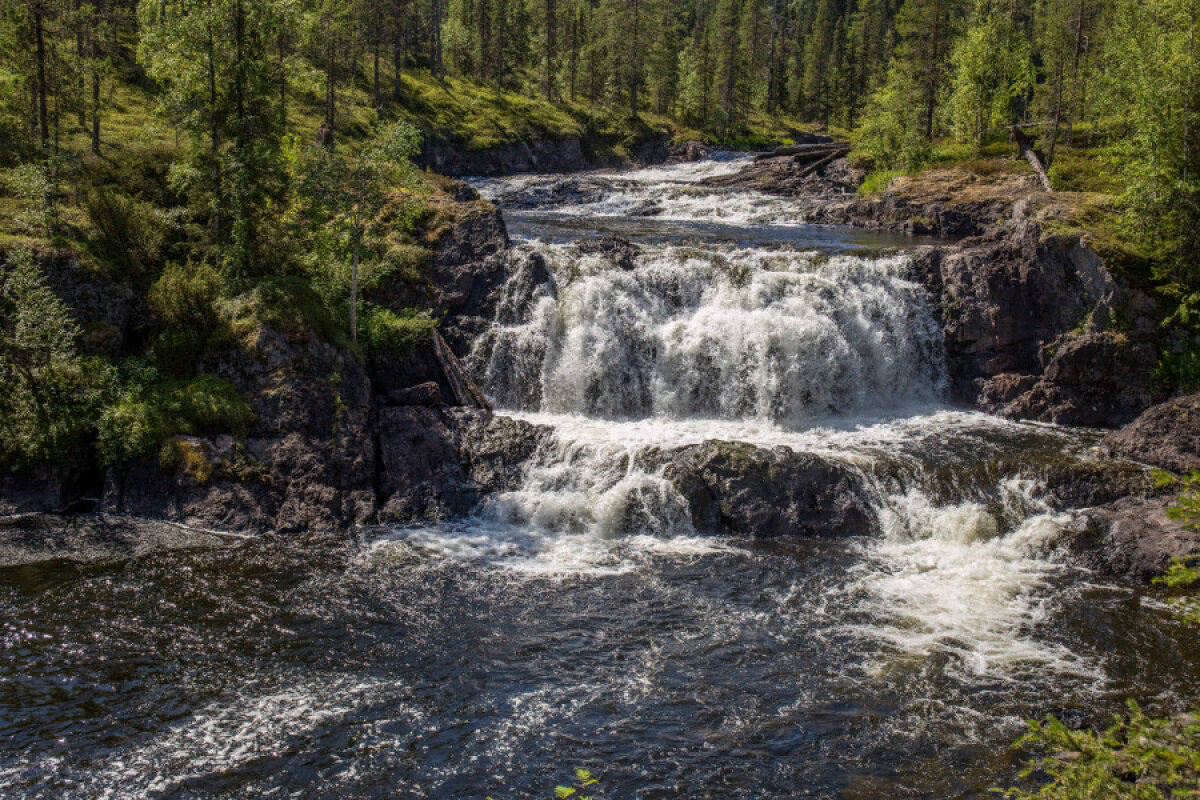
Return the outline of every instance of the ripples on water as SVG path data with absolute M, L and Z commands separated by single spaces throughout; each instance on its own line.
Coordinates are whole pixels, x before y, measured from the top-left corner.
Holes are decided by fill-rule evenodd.
M 91 566 L 54 562 L 0 570 L 0 795 L 18 797 L 545 797 L 578 766 L 593 769 L 609 797 L 979 797 L 1015 773 L 1007 748 L 1028 717 L 1054 712 L 1081 723 L 1101 720 L 1128 695 L 1169 704 L 1200 689 L 1200 651 L 1164 610 L 1131 585 L 1097 583 L 1058 553 L 1059 534 L 1071 518 L 1048 507 L 1031 476 L 980 471 L 977 462 L 1050 452 L 1092 459 L 1090 435 L 1046 426 L 1015 424 L 939 406 L 945 368 L 928 304 L 899 255 L 825 255 L 716 242 L 711 198 L 691 207 L 687 243 L 649 231 L 636 270 L 626 273 L 577 255 L 562 241 L 524 241 L 551 262 L 556 278 L 533 306 L 514 301 L 471 361 L 506 413 L 555 428 L 517 490 L 491 498 L 476 518 L 366 532 L 354 543 L 282 538 Z M 871 488 L 879 532 L 871 538 L 761 543 L 700 536 L 691 527 L 684 499 L 639 454 L 715 438 L 812 452 L 862 471 Z M 614 193 L 672 196 L 664 190 L 735 165 L 718 162 L 617 175 Z

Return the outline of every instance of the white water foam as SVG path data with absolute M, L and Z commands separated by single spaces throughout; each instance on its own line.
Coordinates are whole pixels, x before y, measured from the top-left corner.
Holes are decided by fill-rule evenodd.
M 557 286 L 537 299 L 528 318 L 509 325 L 497 324 L 478 341 L 470 360 L 494 401 L 502 407 L 608 417 L 707 417 L 768 420 L 799 428 L 813 418 L 935 402 L 946 386 L 941 336 L 923 288 L 909 278 L 907 257 L 863 258 L 844 256 L 826 259 L 810 253 L 657 245 L 645 246 L 633 270 L 626 271 L 596 255 L 578 255 L 571 246 L 538 244 L 538 250 L 554 268 Z M 527 291 L 523 283 L 514 282 L 513 291 Z
M 971 501 L 938 506 L 917 490 L 890 497 L 879 510 L 884 536 L 864 547 L 864 560 L 854 568 L 855 579 L 848 588 L 872 622 L 857 628 L 860 634 L 886 643 L 895 652 L 920 659 L 936 653 L 951 654 L 958 677 L 968 682 L 1003 678 L 1036 668 L 1099 680 L 1096 665 L 1086 663 L 1065 647 L 1038 640 L 1030 634 L 1054 612 L 1050 581 L 1066 568 L 1055 556 L 1056 544 L 1071 515 L 1053 512 L 1038 496 L 1034 481 L 1008 479 L 1001 484 L 1003 502 L 999 509 Z

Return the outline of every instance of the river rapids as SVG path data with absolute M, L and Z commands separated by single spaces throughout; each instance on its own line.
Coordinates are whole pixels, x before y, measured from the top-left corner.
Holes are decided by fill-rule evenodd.
M 1101 723 L 1126 698 L 1194 696 L 1200 687 L 1200 650 L 1178 640 L 1174 618 L 1133 584 L 1097 579 L 1071 562 L 1059 542 L 1073 515 L 1053 508 L 1037 475 L 1014 466 L 1045 452 L 1083 461 L 1099 458 L 1090 432 L 1010 422 L 949 406 L 943 342 L 930 299 L 908 269 L 912 240 L 805 224 L 784 199 L 701 187 L 701 178 L 740 169 L 746 158 L 729 153 L 709 162 L 589 176 L 587 191 L 558 192 L 560 177 L 536 176 L 477 181 L 478 189 L 502 207 L 521 258 L 546 264 L 548 277 L 529 294 L 527 281 L 512 281 L 466 362 L 499 412 L 554 429 L 515 490 L 490 497 L 475 517 L 376 531 L 349 546 L 295 539 L 83 567 L 55 562 L 7 570 L 0 576 L 0 794 L 6 797 L 151 797 L 546 798 L 580 766 L 592 770 L 609 798 L 978 798 L 1016 778 L 1011 744 L 1028 718 L 1053 713 L 1075 723 Z M 686 500 L 663 474 L 672 450 L 712 439 L 812 453 L 856 471 L 871 495 L 872 535 L 763 541 L 706 535 L 693 528 Z M 616 233 L 636 245 L 623 264 L 579 241 Z

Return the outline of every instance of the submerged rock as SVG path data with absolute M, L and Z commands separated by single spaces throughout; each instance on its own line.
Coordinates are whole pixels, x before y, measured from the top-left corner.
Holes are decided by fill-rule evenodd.
M 874 523 L 860 477 L 850 469 L 814 455 L 795 452 L 785 447 L 766 449 L 739 442 L 713 441 L 671 452 L 672 459 L 663 473 L 688 502 L 694 527 L 703 533 L 735 534 L 766 538 L 788 535 L 815 536 L 850 536 L 870 534 Z
M 595 238 L 582 240 L 575 245 L 576 251 L 582 255 L 594 255 L 599 256 L 609 263 L 624 271 L 632 271 L 636 266 L 637 258 L 641 251 L 639 247 L 626 239 L 613 235 L 606 235 Z

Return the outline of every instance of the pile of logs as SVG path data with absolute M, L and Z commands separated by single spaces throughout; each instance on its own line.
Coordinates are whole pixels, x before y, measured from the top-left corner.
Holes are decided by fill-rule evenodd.
M 771 159 L 790 158 L 792 163 L 798 165 L 805 165 L 796 177 L 802 178 L 814 173 L 833 160 L 845 156 L 850 152 L 851 146 L 849 142 L 831 141 L 827 143 L 803 144 L 780 147 L 769 153 L 761 154 L 755 157 L 755 162 Z

